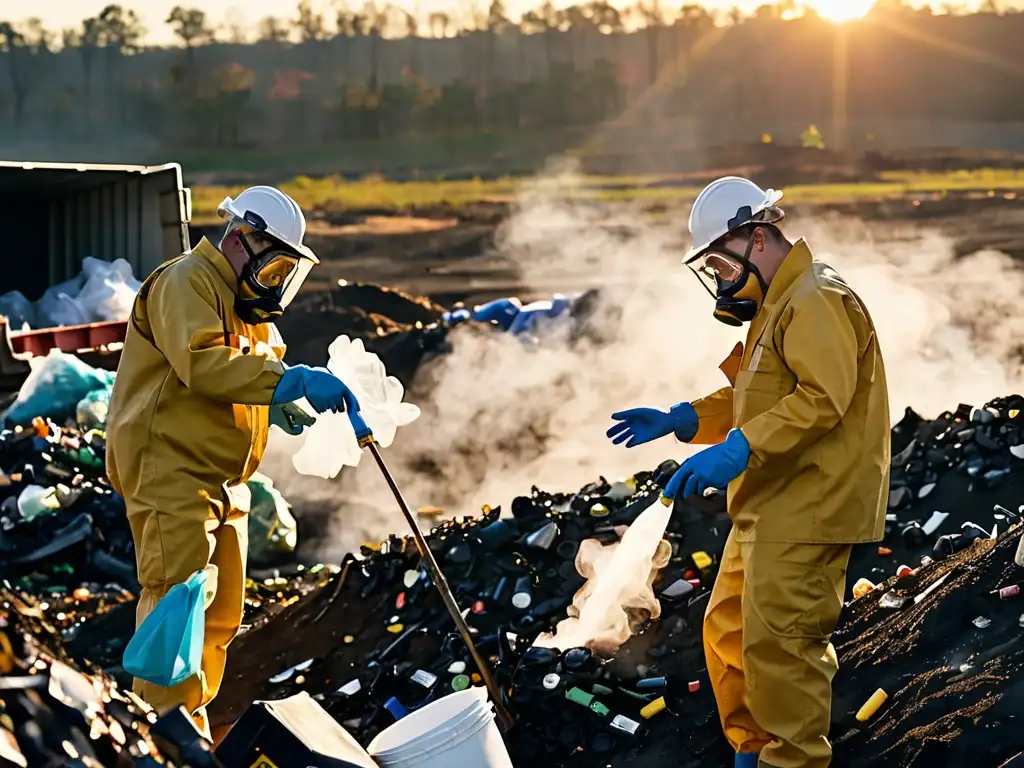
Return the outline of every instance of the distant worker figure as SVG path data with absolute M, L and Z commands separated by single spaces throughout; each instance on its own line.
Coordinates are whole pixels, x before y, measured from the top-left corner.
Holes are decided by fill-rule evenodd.
M 747 768 L 826 768 L 833 754 L 829 740 L 831 683 L 839 664 L 830 637 L 840 617 L 852 544 L 882 540 L 889 484 L 890 424 L 885 370 L 873 323 L 862 301 L 832 268 L 814 260 L 806 241 L 789 242 L 778 227 L 785 214 L 777 205 L 783 193 L 762 189 L 747 179 L 728 177 L 711 182 L 696 199 L 688 222 L 694 245 L 685 260 L 716 299 L 715 318 L 734 326 L 750 323 L 745 342 L 721 366 L 731 384 L 693 403 L 680 403 L 667 410 L 639 407 L 612 415 L 618 423 L 607 432 L 614 443 L 632 447 L 673 433 L 682 442 L 712 445 L 684 461 L 666 487 L 666 498 L 688 497 L 711 488 L 725 489 L 732 525 L 704 621 L 703 631 L 706 660 L 726 737 L 736 752 L 735 765 Z
M 135 545 L 141 594 L 137 610 L 137 627 L 171 587 L 212 563 L 219 568 L 216 597 L 207 610 L 201 673 L 169 689 L 136 679 L 133 689 L 160 713 L 184 703 L 201 729 L 210 736 L 205 708 L 221 687 L 228 645 L 239 631 L 243 615 L 249 498 L 246 482 L 261 464 L 272 422 L 297 435 L 303 427 L 291 427 L 281 408 L 304 396 L 317 412 L 360 409 L 350 389 L 327 370 L 283 364 L 285 347 L 272 321 L 281 315 L 318 259 L 303 243 L 305 219 L 296 201 L 274 187 L 256 186 L 223 201 L 217 212 L 229 222 L 218 248 L 204 237 L 193 250 L 159 266 L 145 281 L 135 301 L 111 399 L 107 427 L 107 468 L 113 487 L 124 498 Z

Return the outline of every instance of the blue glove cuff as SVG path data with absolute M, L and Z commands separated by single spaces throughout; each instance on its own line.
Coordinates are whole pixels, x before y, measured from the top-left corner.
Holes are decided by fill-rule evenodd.
M 736 428 L 729 431 L 726 438 L 725 443 L 729 453 L 737 459 L 742 469 L 746 469 L 749 462 L 751 452 L 749 442 L 740 428 Z
M 669 411 L 673 433 L 680 442 L 688 442 L 696 436 L 699 424 L 699 418 L 693 406 L 687 402 L 681 402 L 671 407 Z
M 274 391 L 271 404 L 278 405 L 294 402 L 304 397 L 304 378 L 309 366 L 297 365 L 286 368 L 286 369 Z

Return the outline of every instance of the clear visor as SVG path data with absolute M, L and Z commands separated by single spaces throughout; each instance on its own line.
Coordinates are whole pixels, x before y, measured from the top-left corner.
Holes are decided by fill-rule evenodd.
M 282 309 L 287 307 L 301 288 L 314 264 L 311 260 L 301 257 L 291 251 L 279 250 L 280 246 L 268 237 L 258 232 L 250 232 L 245 234 L 249 243 L 257 255 L 258 266 L 253 273 L 253 278 L 258 285 L 281 296 L 280 303 Z
M 706 251 L 687 262 L 687 266 L 695 273 L 707 291 L 713 296 L 717 296 L 718 285 L 719 281 L 730 283 L 741 278 L 744 268 L 742 262 L 733 256 L 713 251 Z

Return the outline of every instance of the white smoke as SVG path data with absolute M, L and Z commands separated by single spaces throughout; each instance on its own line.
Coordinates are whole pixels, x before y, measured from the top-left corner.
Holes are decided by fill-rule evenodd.
M 573 491 L 602 474 L 610 479 L 654 467 L 666 458 L 682 458 L 695 450 L 669 438 L 629 450 L 611 444 L 605 436 L 612 412 L 640 405 L 666 406 L 705 395 L 727 383 L 718 366 L 744 334 L 712 319 L 712 299 L 680 261 L 687 245 L 685 209 L 651 217 L 639 204 L 574 202 L 546 194 L 552 185 L 573 186 L 572 176 L 557 176 L 524 189 L 518 206 L 498 232 L 497 247 L 519 266 L 527 293 L 571 292 L 597 286 L 602 290 L 600 329 L 611 342 L 569 346 L 565 339 L 547 339 L 540 349 L 528 349 L 512 338 L 459 327 L 451 336 L 455 351 L 422 370 L 408 399 L 424 408 L 419 420 L 401 431 L 384 456 L 411 506 L 438 505 L 449 515 L 476 513 L 483 504 L 504 507 L 535 485 L 550 491 Z M 952 241 L 936 233 L 838 218 L 791 217 L 786 226 L 787 237 L 807 236 L 818 259 L 831 263 L 864 298 L 878 330 L 887 369 L 893 420 L 899 420 L 907 404 L 929 417 L 963 402 L 976 404 L 1017 390 L 1022 374 L 1016 355 L 1024 324 L 1015 307 L 1024 279 L 1010 257 L 987 251 L 956 261 Z M 407 529 L 394 500 L 369 456 L 354 470 L 344 470 L 341 484 L 295 476 L 287 452 L 273 442 L 264 469 L 297 507 L 319 504 L 336 512 L 327 557 Z

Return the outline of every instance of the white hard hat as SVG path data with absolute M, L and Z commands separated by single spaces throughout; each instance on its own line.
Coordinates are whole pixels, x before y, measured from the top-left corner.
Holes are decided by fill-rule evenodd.
M 750 180 L 733 175 L 714 180 L 700 192 L 691 209 L 688 226 L 692 239 L 692 246 L 684 258 L 685 263 L 705 250 L 714 242 L 731 231 L 758 219 L 756 215 L 774 206 L 784 196 L 781 191 L 771 189 L 763 190 Z
M 303 244 L 306 227 L 305 218 L 299 205 L 289 196 L 277 188 L 261 185 L 245 189 L 236 198 L 226 197 L 217 210 L 218 215 L 225 219 L 234 219 L 251 225 L 294 250 L 298 254 L 318 265 L 319 260 L 311 250 Z

